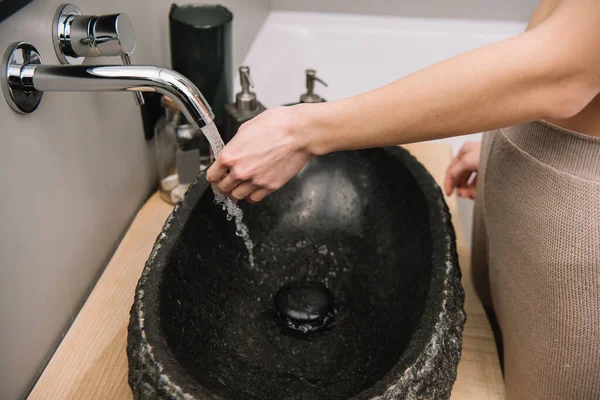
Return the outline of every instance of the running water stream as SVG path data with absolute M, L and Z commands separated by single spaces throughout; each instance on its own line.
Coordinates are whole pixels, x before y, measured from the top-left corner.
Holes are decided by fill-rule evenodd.
M 249 234 L 249 230 L 243 221 L 243 212 L 241 209 L 235 202 L 213 187 L 213 190 L 215 198 L 215 203 L 221 205 L 224 211 L 226 211 L 228 221 L 235 220 L 236 228 L 236 235 L 243 239 L 249 254 L 249 262 L 252 269 L 255 265 L 254 261 L 253 248 L 254 246 Z M 201 128 L 203 133 L 209 142 L 213 152 L 215 159 L 224 147 L 224 143 L 214 123 L 211 123 Z

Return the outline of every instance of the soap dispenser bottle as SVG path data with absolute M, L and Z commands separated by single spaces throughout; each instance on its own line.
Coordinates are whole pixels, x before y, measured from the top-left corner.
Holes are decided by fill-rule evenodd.
M 306 84 L 307 92 L 301 95 L 300 99 L 300 103 L 315 103 L 326 102 L 323 98 L 314 92 L 315 82 L 318 82 L 322 84 L 326 87 L 329 86 L 325 82 L 316 76 L 316 71 L 313 69 L 306 69 Z
M 245 122 L 255 117 L 267 109 L 257 99 L 256 94 L 249 89 L 254 87 L 250 74 L 250 68 L 247 66 L 240 66 L 239 71 L 240 81 L 242 89 L 236 96 L 235 103 L 225 105 L 225 126 L 222 136 L 225 143 L 229 142 L 237 132 L 240 126 Z
M 306 83 L 306 92 L 300 96 L 300 103 L 288 103 L 283 106 L 291 106 L 296 105 L 302 103 L 317 103 L 323 102 L 327 101 L 319 95 L 314 93 L 315 83 L 316 81 L 322 84 L 327 87 L 328 85 L 321 79 L 316 76 L 316 71 L 313 69 L 305 69 Z

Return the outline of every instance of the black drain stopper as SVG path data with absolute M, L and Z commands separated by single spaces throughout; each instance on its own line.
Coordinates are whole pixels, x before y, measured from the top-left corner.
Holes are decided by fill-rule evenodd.
M 317 332 L 327 326 L 333 318 L 334 312 L 334 297 L 332 292 L 322 283 L 313 281 L 293 281 L 280 288 L 275 296 L 275 307 L 278 317 L 285 326 L 292 329 L 306 334 L 310 333 Z

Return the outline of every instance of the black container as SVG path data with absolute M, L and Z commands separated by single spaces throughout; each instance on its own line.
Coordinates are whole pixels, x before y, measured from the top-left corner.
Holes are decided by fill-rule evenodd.
M 222 128 L 224 120 L 224 106 L 232 101 L 233 78 L 232 73 L 232 26 L 233 14 L 225 7 L 218 5 L 188 5 L 180 6 L 172 4 L 169 14 L 171 57 L 172 68 L 192 81 L 201 91 L 213 110 L 217 127 Z

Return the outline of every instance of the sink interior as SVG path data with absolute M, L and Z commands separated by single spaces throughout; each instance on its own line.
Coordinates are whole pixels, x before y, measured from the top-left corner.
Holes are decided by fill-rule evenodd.
M 428 296 L 432 271 L 431 238 L 428 204 L 416 179 L 390 150 L 374 149 L 332 154 L 314 159 L 286 186 L 255 205 L 241 203 L 254 245 L 255 269 L 250 267 L 246 248 L 241 238 L 236 236 L 234 221 L 226 221 L 224 213 L 213 201 L 212 191 L 204 184 L 204 191 L 188 218 L 166 261 L 160 293 L 160 323 L 171 352 L 197 384 L 223 399 L 366 399 L 382 393 L 415 359 L 418 353 L 405 351 L 421 321 Z M 281 287 L 292 281 L 316 281 L 325 284 L 335 297 L 335 315 L 325 330 L 309 335 L 285 330 L 274 311 L 274 296 Z

